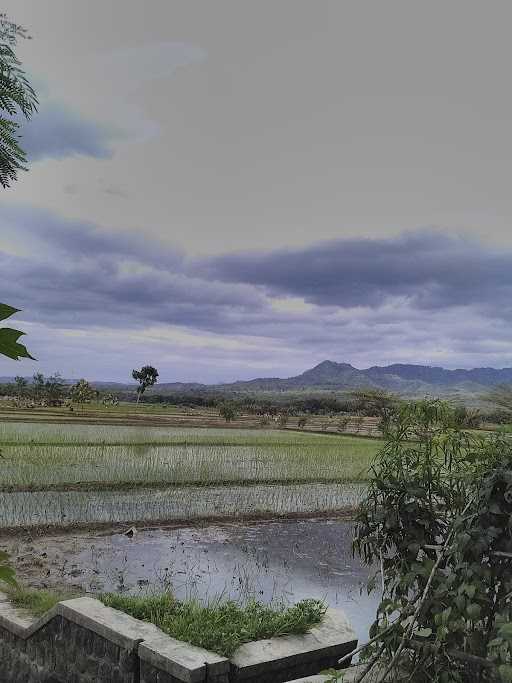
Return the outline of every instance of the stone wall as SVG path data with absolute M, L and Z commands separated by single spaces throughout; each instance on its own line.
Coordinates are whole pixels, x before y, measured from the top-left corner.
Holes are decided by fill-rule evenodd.
M 338 659 L 354 649 L 356 642 L 354 634 L 343 612 L 329 609 L 323 623 L 304 636 L 288 636 L 249 643 L 238 649 L 231 661 L 208 651 L 171 638 L 154 626 L 107 607 L 95 599 L 85 597 L 62 602 L 38 620 L 15 608 L 0 592 L 0 683 L 231 683 L 243 681 L 247 683 L 281 683 L 300 676 L 317 673 L 323 668 L 336 665 Z

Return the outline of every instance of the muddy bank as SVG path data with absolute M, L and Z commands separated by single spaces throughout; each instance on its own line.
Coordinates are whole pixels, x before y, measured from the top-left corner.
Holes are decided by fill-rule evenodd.
M 354 520 L 357 507 L 347 507 L 342 509 L 332 511 L 291 513 L 277 515 L 271 512 L 266 513 L 240 514 L 229 516 L 224 515 L 203 517 L 175 519 L 170 523 L 168 519 L 158 520 L 152 520 L 149 526 L 144 520 L 130 520 L 119 525 L 112 521 L 92 523 L 87 522 L 61 525 L 53 525 L 13 526 L 0 528 L 0 548 L 2 543 L 14 538 L 29 540 L 45 537 L 50 538 L 55 535 L 62 536 L 73 536 L 79 533 L 98 532 L 123 534 L 133 526 L 140 529 L 155 528 L 171 528 L 194 527 L 200 528 L 214 524 L 261 523 L 272 521 L 287 521 L 317 519 L 327 519 Z

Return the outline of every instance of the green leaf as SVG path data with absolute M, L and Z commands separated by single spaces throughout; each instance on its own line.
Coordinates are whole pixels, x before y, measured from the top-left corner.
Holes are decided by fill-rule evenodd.
M 432 629 L 430 628 L 423 628 L 414 632 L 415 636 L 423 638 L 427 638 L 431 636 L 432 634 Z
M 463 590 L 470 599 L 474 597 L 476 591 L 476 587 L 472 584 L 468 584 L 466 583 L 464 584 L 463 585 Z
M 508 664 L 503 664 L 498 667 L 498 670 L 502 679 L 505 683 L 512 683 L 512 666 Z
M 470 603 L 466 608 L 466 612 L 468 616 L 471 620 L 475 620 L 479 618 L 481 611 L 481 609 L 479 605 L 475 603 Z
M 0 303 L 0 320 L 3 320 L 8 318 L 20 310 L 6 304 Z
M 506 639 L 508 640 L 512 640 L 512 623 L 505 623 L 500 627 L 498 632 L 501 637 Z
M 0 328 L 0 353 L 14 360 L 17 360 L 21 358 L 28 358 L 35 360 L 29 353 L 24 345 L 18 343 L 18 339 L 26 333 L 9 328 Z

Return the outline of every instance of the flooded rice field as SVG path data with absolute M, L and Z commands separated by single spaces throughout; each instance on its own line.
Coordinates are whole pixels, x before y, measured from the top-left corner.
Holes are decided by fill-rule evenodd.
M 158 489 L 137 489 L 125 491 L 36 491 L 0 492 L 0 528 L 46 526 L 50 525 L 67 526 L 116 522 L 146 522 L 201 519 L 208 517 L 243 517 L 273 514 L 282 515 L 323 513 L 355 507 L 364 493 L 365 485 L 356 483 L 325 484 L 312 483 L 280 485 L 264 484 L 237 486 L 189 486 Z
M 31 585 L 63 588 L 67 586 L 86 592 L 125 591 L 133 594 L 171 589 L 178 597 L 196 597 L 204 601 L 220 595 L 243 601 L 253 597 L 264 602 L 281 601 L 293 602 L 309 597 L 324 599 L 330 606 L 343 608 L 351 620 L 360 640 L 367 638 L 368 628 L 374 617 L 378 596 L 359 592 L 368 577 L 368 570 L 352 555 L 351 546 L 353 522 L 337 519 L 309 519 L 244 523 L 222 523 L 200 526 L 148 528 L 137 531 L 131 538 L 119 532 L 63 534 L 22 541 L 18 538 L 4 539 L 0 545 L 11 552 L 20 578 Z

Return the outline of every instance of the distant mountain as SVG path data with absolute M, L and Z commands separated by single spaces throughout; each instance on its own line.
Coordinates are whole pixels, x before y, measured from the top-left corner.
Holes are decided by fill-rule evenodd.
M 358 369 L 349 364 L 326 360 L 299 375 L 287 378 L 262 378 L 225 384 L 211 385 L 178 383 L 157 385 L 152 389 L 162 393 L 174 391 L 256 392 L 315 391 L 346 391 L 357 388 L 370 387 L 383 389 L 407 396 L 442 395 L 461 395 L 486 393 L 490 387 L 500 384 L 512 384 L 512 368 L 484 368 L 447 370 L 441 367 L 410 364 L 394 364 L 387 366 L 375 366 L 365 369 Z
M 512 368 L 481 368 L 448 370 L 441 367 L 410 364 L 394 364 L 386 366 L 375 366 L 365 369 L 358 369 L 349 364 L 326 360 L 299 375 L 287 378 L 257 378 L 252 380 L 212 385 L 197 383 L 159 383 L 151 389 L 151 393 L 206 392 L 227 393 L 305 391 L 346 391 L 357 388 L 370 387 L 383 389 L 407 396 L 442 395 L 477 395 L 487 392 L 490 388 L 499 384 L 512 384 Z M 109 388 L 114 391 L 134 391 L 136 385 L 132 383 L 100 382 L 91 381 L 92 385 L 102 389 Z M 12 377 L 1 377 L 0 382 L 14 381 Z

